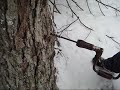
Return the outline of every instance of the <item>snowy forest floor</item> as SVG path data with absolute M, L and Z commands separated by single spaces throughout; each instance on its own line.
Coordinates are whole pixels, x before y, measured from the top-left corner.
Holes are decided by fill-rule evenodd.
M 88 0 L 89 6 L 92 13 L 93 14 L 90 13 L 86 3 L 86 0 L 76 0 L 83 9 L 85 11 L 80 11 L 80 9 L 70 0 L 69 1 L 72 8 L 79 17 L 82 22 L 87 26 L 94 30 L 91 30 L 86 28 L 78 21 L 80 20 L 75 21 L 76 17 L 71 12 L 67 5 L 66 1 L 64 0 L 56 0 L 57 6 L 59 10 L 60 10 L 62 14 L 55 14 L 55 22 L 57 26 L 56 31 L 57 32 L 61 33 L 62 36 L 75 40 L 81 39 L 100 47 L 104 48 L 104 51 L 102 57 L 107 58 L 112 56 L 118 52 L 120 51 L 120 40 L 119 35 L 120 37 L 120 30 L 119 32 L 120 26 L 120 12 L 116 12 L 114 9 L 100 5 L 101 8 L 104 14 L 104 16 L 100 11 L 100 9 L 97 2 L 93 0 Z M 55 65 L 57 68 L 58 72 L 58 76 L 57 83 L 59 88 L 62 89 L 120 89 L 120 84 L 119 86 L 120 80 L 108 80 L 103 78 L 99 76 L 92 70 L 92 66 L 91 61 L 95 54 L 95 53 L 96 52 L 85 49 L 77 47 L 76 44 L 62 39 L 58 39 L 60 42 L 60 47 L 55 46 L 55 47 L 60 49 L 56 49 L 56 53 L 60 54 L 56 54 L 55 61 Z M 119 9 L 120 11 L 120 0 L 101 0 L 105 3 L 115 7 Z M 64 29 L 72 22 L 74 22 L 70 27 L 65 30 Z M 114 38 L 109 38 L 108 36 L 112 37 Z M 118 43 L 114 42 L 117 41 Z

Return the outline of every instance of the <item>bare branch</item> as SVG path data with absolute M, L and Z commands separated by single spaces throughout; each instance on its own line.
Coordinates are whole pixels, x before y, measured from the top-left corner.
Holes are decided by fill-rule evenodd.
M 90 28 L 83 23 L 82 22 L 77 14 L 74 12 L 69 3 L 68 0 L 66 0 L 67 3 L 71 11 L 78 19 L 81 24 L 88 29 L 93 31 L 94 30 Z
M 71 26 L 71 25 L 77 21 L 79 19 L 77 19 L 72 22 L 65 28 L 59 32 L 56 33 L 61 33 Z
M 104 5 L 103 5 L 107 10 L 108 8 L 108 7 Z M 103 2 L 101 0 L 99 1 Z
M 60 5 L 64 7 L 68 8 L 70 8 L 62 4 L 57 4 L 55 5 Z
M 98 5 L 100 10 L 103 15 L 104 17 L 105 15 L 102 10 L 98 1 Z
M 87 6 L 90 13 L 94 16 L 90 9 L 88 2 L 88 0 L 86 0 Z
M 61 14 L 57 7 L 56 8 L 56 4 L 54 3 L 50 0 L 49 0 L 52 5 L 53 3 L 54 8 L 56 9 L 59 14 Z
M 107 35 L 106 36 L 112 40 L 120 46 L 120 43 L 113 39 L 115 37 L 111 37 Z
M 120 12 L 120 10 L 119 10 L 116 8 L 109 5 L 105 4 L 100 1 L 96 0 L 97 2 L 102 4 L 103 5 L 111 8 L 119 12 Z
M 84 11 L 78 4 L 76 1 L 72 0 L 72 2 L 74 2 L 79 9 L 83 11 Z
M 89 36 L 91 33 L 91 29 L 87 36 L 84 40 L 86 40 Z

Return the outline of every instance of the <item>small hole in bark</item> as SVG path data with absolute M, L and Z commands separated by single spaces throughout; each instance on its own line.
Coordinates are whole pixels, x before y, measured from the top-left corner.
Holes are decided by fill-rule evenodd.
M 47 38 L 47 34 L 46 36 L 45 34 L 43 38 L 46 39 Z
M 46 42 L 50 42 L 51 41 L 51 37 L 50 36 L 48 37 L 47 35 L 43 35 L 45 36 L 43 37 Z

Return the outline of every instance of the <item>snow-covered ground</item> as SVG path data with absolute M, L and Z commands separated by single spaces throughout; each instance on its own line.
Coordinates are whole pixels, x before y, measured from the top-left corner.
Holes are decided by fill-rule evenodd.
M 74 3 L 71 2 L 70 4 L 75 12 L 80 18 L 83 23 L 94 30 L 95 31 L 92 31 L 84 27 L 78 20 L 68 28 L 67 29 L 66 31 L 62 32 L 62 36 L 75 40 L 81 39 L 100 47 L 104 48 L 104 51 L 102 57 L 107 58 L 112 56 L 118 52 L 119 50 L 120 52 L 120 46 L 111 39 L 106 36 L 107 35 L 111 37 L 118 42 L 120 42 L 120 30 L 119 32 L 120 26 L 120 19 L 119 12 L 117 12 L 117 17 L 115 10 L 106 7 L 102 5 L 100 5 L 102 10 L 105 15 L 104 17 L 100 11 L 98 4 L 95 0 L 87 0 L 89 4 L 90 9 L 93 14 L 92 16 L 89 11 L 86 2 L 86 0 L 75 0 L 84 10 L 85 11 L 80 11 L 80 9 L 76 7 Z M 92 66 L 91 61 L 95 54 L 95 53 L 96 52 L 85 49 L 77 47 L 76 44 L 62 39 L 59 39 L 60 43 L 60 47 L 59 47 L 62 51 L 58 55 L 56 54 L 55 60 L 55 65 L 57 68 L 58 72 L 58 76 L 57 83 L 59 88 L 62 89 L 114 89 L 120 89 L 120 79 L 116 80 L 108 80 L 99 76 L 92 70 Z M 58 9 L 60 10 L 62 14 L 55 14 L 55 22 L 57 26 L 56 32 L 57 31 L 58 32 L 62 30 L 67 26 L 64 25 L 67 25 L 77 19 L 74 15 L 72 18 L 72 12 L 71 14 L 70 10 L 67 5 L 66 0 L 58 0 L 56 1 Z M 114 6 L 112 7 L 117 7 L 120 11 L 120 0 L 103 0 L 101 1 L 105 3 Z M 56 53 L 57 53 L 58 50 L 56 49 Z M 72 0 L 67 0 L 70 1 Z M 55 47 L 58 48 L 57 46 Z

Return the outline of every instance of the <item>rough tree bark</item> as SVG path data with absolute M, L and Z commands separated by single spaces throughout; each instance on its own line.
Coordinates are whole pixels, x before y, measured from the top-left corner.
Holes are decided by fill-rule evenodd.
M 51 16 L 49 10 L 48 1 L 46 0 L 0 0 L 0 89 L 11 90 L 51 90 L 58 89 L 56 83 L 56 78 L 55 74 L 56 70 L 54 66 L 54 62 L 53 59 L 55 54 L 54 49 L 55 38 L 51 36 L 50 37 L 50 33 L 54 33 L 54 28 L 53 30 Z

